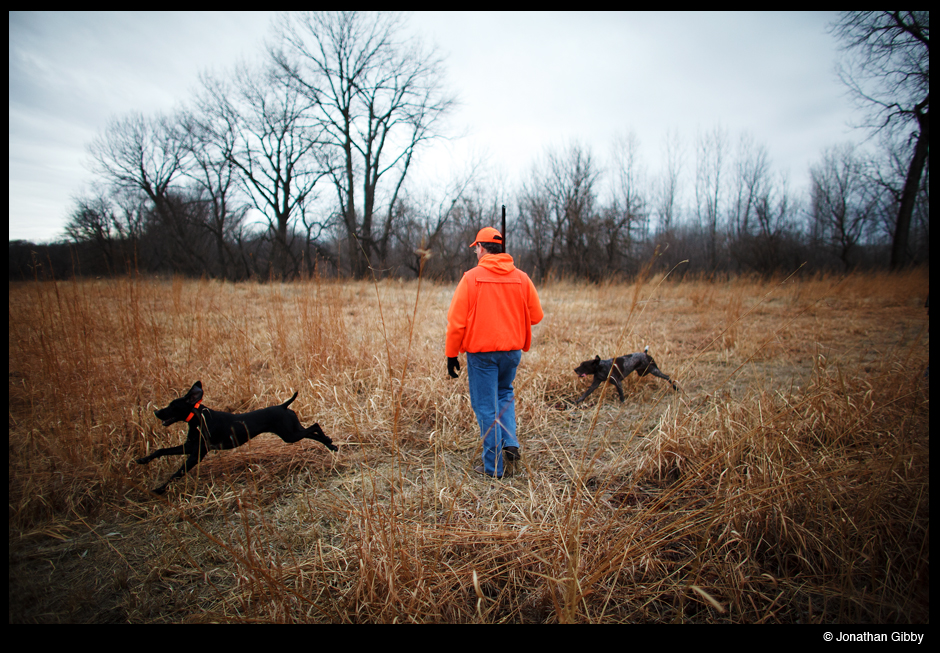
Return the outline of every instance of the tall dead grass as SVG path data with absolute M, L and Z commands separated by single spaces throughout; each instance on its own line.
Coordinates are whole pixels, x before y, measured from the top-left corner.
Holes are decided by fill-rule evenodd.
M 630 285 L 556 282 L 539 289 L 546 315 L 516 378 L 517 409 L 524 460 L 522 473 L 502 482 L 485 481 L 469 472 L 481 447 L 464 380 L 447 379 L 442 344 L 452 286 L 430 283 L 310 281 L 267 285 L 137 278 L 10 285 L 9 484 L 11 621 L 656 622 L 926 622 L 929 618 L 929 386 L 923 374 L 930 356 L 924 300 L 927 272 L 899 275 L 677 282 L 656 277 Z M 140 467 L 132 462 L 149 449 L 181 442 L 184 429 L 161 427 L 151 413 L 197 381 L 202 379 L 209 407 L 238 412 L 281 402 L 297 389 L 295 409 L 304 425 L 317 421 L 342 449 L 334 456 L 315 443 L 285 444 L 272 435 L 260 436 L 239 450 L 215 453 L 160 500 L 146 494 L 181 463 L 174 459 Z M 582 359 L 640 351 L 645 346 L 683 390 L 677 396 L 651 377 L 627 380 L 623 405 L 607 390 L 597 392 L 582 410 L 569 403 L 582 389 L 572 370 Z

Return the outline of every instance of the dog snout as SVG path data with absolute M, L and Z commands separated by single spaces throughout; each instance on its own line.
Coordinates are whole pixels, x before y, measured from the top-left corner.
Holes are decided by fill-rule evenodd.
M 161 422 L 163 426 L 167 427 L 178 421 L 176 418 L 166 416 L 165 409 L 161 410 L 155 410 L 154 414 Z

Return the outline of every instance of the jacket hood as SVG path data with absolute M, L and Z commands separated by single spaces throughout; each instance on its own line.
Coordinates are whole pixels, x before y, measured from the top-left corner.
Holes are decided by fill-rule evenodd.
M 490 254 L 486 255 L 479 261 L 478 265 L 483 267 L 492 272 L 499 274 L 507 274 L 516 269 L 512 257 L 508 254 L 503 253 L 501 254 Z

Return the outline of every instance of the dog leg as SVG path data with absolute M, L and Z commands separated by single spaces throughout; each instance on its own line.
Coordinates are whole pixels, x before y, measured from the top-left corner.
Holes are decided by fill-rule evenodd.
M 136 460 L 137 464 L 147 464 L 157 458 L 172 455 L 181 455 L 186 454 L 185 445 L 179 445 L 179 446 L 160 449 L 149 455 Z
M 323 444 L 331 451 L 338 451 L 338 448 L 332 444 L 332 440 L 324 433 L 318 423 L 317 423 L 306 429 L 297 430 L 287 434 L 277 433 L 286 443 L 295 443 L 303 439 L 310 439 L 315 440 Z
M 582 402 L 595 390 L 600 386 L 600 380 L 595 380 L 592 384 L 587 390 L 575 403 L 576 405 Z
M 204 453 L 201 456 L 198 451 L 197 453 L 190 455 L 182 466 L 162 485 L 154 489 L 152 493 L 159 495 L 164 494 L 167 488 L 172 481 L 182 477 L 200 463 Z
M 325 446 L 332 451 L 338 451 L 338 447 L 333 444 L 331 438 L 325 435 L 318 423 L 315 423 L 305 431 L 305 437 L 321 442 Z
M 611 376 L 610 380 L 614 385 L 619 395 L 620 402 L 623 403 L 624 399 L 624 394 L 621 380 L 613 376 Z
M 651 367 L 647 369 L 647 373 L 651 374 L 657 377 L 665 380 L 670 383 L 674 391 L 678 391 L 678 388 L 675 382 L 667 375 L 661 372 L 657 367 Z

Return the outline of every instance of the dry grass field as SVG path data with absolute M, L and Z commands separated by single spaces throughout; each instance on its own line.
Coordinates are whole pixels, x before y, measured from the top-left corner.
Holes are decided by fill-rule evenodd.
M 900 274 L 678 282 L 658 275 L 632 284 L 549 283 L 538 287 L 546 316 L 519 368 L 516 389 L 523 469 L 501 482 L 472 474 L 480 443 L 464 377 L 448 379 L 443 348 L 447 309 L 454 286 L 425 281 L 250 283 L 137 278 L 9 284 L 9 618 L 11 622 L 504 622 L 925 623 L 929 620 L 929 393 L 928 270 Z M 160 498 L 148 494 L 183 463 L 178 456 L 139 466 L 136 457 L 184 441 L 185 425 L 163 428 L 152 413 L 201 379 L 207 406 L 236 413 L 282 402 L 299 390 L 293 408 L 305 426 L 316 421 L 341 449 L 334 455 L 313 440 L 291 445 L 264 434 L 238 450 L 217 452 Z M 571 371 L 582 359 L 641 351 L 645 345 L 682 392 L 652 377 L 627 379 L 622 405 L 612 387 L 597 391 L 578 409 L 570 404 L 588 385 Z

